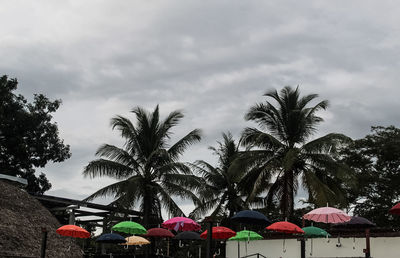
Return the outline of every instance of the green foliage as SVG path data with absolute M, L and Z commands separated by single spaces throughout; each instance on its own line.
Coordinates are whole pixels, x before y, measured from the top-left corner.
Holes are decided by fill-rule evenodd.
M 0 173 L 16 176 L 20 176 L 28 179 L 28 190 L 38 194 L 50 189 L 51 185 L 42 173 L 38 178 L 34 174 L 36 168 L 44 167 L 49 161 L 57 162 L 61 162 L 70 157 L 69 145 L 64 145 L 63 140 L 59 138 L 57 124 L 52 121 L 52 114 L 60 107 L 61 100 L 50 101 L 48 98 L 41 94 L 34 95 L 34 99 L 31 104 L 21 95 L 17 95 L 13 92 L 17 89 L 17 79 L 8 79 L 7 76 L 1 76 L 0 82 Z
M 96 153 L 100 158 L 90 162 L 83 171 L 84 176 L 95 177 L 107 176 L 118 180 L 117 182 L 101 189 L 89 196 L 87 200 L 102 196 L 110 196 L 115 198 L 114 204 L 127 208 L 133 208 L 138 205 L 144 214 L 144 223 L 147 227 L 150 223 L 154 226 L 162 221 L 161 208 L 165 208 L 172 216 L 184 216 L 184 214 L 171 196 L 177 196 L 184 199 L 192 199 L 197 205 L 200 201 L 193 191 L 200 187 L 199 179 L 192 174 L 191 170 L 187 164 L 178 160 L 187 147 L 201 140 L 200 130 L 195 129 L 173 144 L 170 145 L 171 129 L 178 124 L 183 117 L 182 113 L 178 111 L 171 112 L 164 120 L 160 120 L 158 105 L 153 112 L 148 113 L 144 109 L 137 107 L 132 110 L 136 117 L 136 125 L 127 118 L 118 115 L 110 120 L 112 128 L 118 130 L 121 136 L 125 141 L 123 148 L 107 144 L 100 146 Z
M 223 133 L 223 141 L 218 143 L 218 147 L 209 147 L 218 158 L 218 165 L 214 167 L 208 163 L 202 160 L 196 161 L 194 167 L 197 172 L 202 175 L 202 187 L 199 192 L 202 199 L 201 204 L 196 207 L 190 216 L 196 218 L 207 213 L 208 211 L 213 210 L 210 216 L 213 217 L 232 217 L 235 212 L 248 208 L 248 204 L 245 203 L 243 194 L 239 186 L 246 171 L 239 166 L 233 165 L 235 160 L 238 156 L 239 152 L 238 147 L 230 133 Z
M 349 187 L 348 192 L 349 198 L 354 205 L 354 214 L 367 218 L 382 227 L 387 227 L 391 226 L 397 228 L 399 227 L 400 219 L 389 214 L 388 210 L 398 202 L 400 201 L 400 129 L 393 126 L 386 127 L 378 126 L 372 128 L 371 133 L 363 138 L 355 141 L 353 145 L 350 146 L 343 151 L 344 161 L 352 167 L 355 171 L 358 183 L 358 187 Z
M 245 118 L 258 124 L 261 129 L 253 128 L 247 128 L 243 131 L 241 143 L 249 149 L 241 156 L 240 160 L 245 160 L 250 167 L 243 181 L 243 187 L 251 190 L 249 196 L 250 200 L 267 191 L 266 201 L 268 206 L 272 206 L 279 202 L 283 218 L 292 216 L 294 211 L 294 197 L 300 183 L 309 193 L 308 202 L 320 206 L 324 205 L 328 202 L 332 205 L 345 205 L 346 201 L 344 193 L 344 182 L 351 178 L 351 172 L 349 168 L 338 160 L 338 152 L 342 147 L 351 142 L 350 138 L 340 134 L 329 134 L 320 138 L 307 142 L 316 130 L 316 126 L 324 120 L 315 113 L 327 107 L 329 103 L 325 100 L 311 106 L 311 102 L 319 96 L 315 94 L 300 97 L 299 88 L 284 87 L 280 93 L 272 90 L 263 95 L 276 102 L 259 103 L 251 107 Z

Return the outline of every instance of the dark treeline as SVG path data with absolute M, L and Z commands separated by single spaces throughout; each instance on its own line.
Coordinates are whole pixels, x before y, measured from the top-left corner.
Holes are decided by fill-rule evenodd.
M 88 200 L 101 196 L 110 196 L 114 199 L 113 204 L 126 208 L 140 209 L 145 215 L 142 222 L 146 226 L 159 224 L 162 220 L 161 210 L 165 210 L 172 216 L 185 216 L 176 201 L 176 197 L 192 201 L 195 207 L 189 216 L 196 219 L 209 215 L 224 223 L 229 223 L 228 218 L 243 209 L 257 209 L 274 220 L 287 219 L 297 223 L 303 213 L 314 208 L 327 205 L 343 209 L 367 218 L 382 227 L 397 227 L 399 221 L 387 212 L 400 198 L 400 129 L 393 126 L 385 127 L 373 126 L 370 134 L 361 139 L 353 140 L 345 135 L 332 132 L 319 138 L 313 138 L 318 126 L 323 120 L 317 113 L 328 108 L 328 100 L 318 101 L 318 94 L 301 95 L 299 88 L 285 87 L 279 91 L 273 90 L 264 94 L 265 101 L 252 105 L 244 116 L 245 120 L 255 122 L 256 126 L 244 128 L 240 138 L 236 139 L 227 130 L 210 150 L 217 158 L 215 165 L 199 160 L 189 163 L 181 162 L 180 158 L 189 147 L 201 140 L 201 129 L 193 129 L 174 142 L 170 141 L 173 131 L 183 118 L 181 111 L 174 111 L 161 119 L 158 105 L 151 113 L 140 107 L 133 108 L 134 120 L 121 116 L 111 118 L 111 126 L 126 141 L 121 147 L 103 143 L 96 152 L 98 159 L 92 161 L 84 168 L 83 175 L 91 178 L 106 176 L 118 181 L 101 189 L 89 196 Z M 44 95 L 35 95 L 33 103 L 29 103 L 23 96 L 14 94 L 18 81 L 3 76 L 0 81 L 0 173 L 29 178 L 28 191 L 42 193 L 52 187 L 43 173 L 35 177 L 36 169 L 45 166 L 49 161 L 60 162 L 70 157 L 69 147 L 59 138 L 57 126 L 50 115 L 57 110 L 61 102 L 48 100 Z M 295 196 L 300 189 L 308 194 L 301 203 L 296 202 Z

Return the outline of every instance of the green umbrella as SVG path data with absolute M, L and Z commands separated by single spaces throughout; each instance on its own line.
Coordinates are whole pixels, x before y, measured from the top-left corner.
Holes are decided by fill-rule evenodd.
M 238 257 L 240 257 L 240 246 L 239 242 L 242 241 L 258 240 L 263 239 L 263 237 L 257 233 L 253 231 L 246 230 L 242 230 L 242 231 L 236 233 L 236 236 L 230 238 L 227 240 L 231 240 L 238 241 Z M 247 257 L 247 242 L 245 242 L 246 254 Z
M 140 224 L 135 222 L 129 221 L 124 221 L 117 224 L 112 227 L 112 230 L 122 232 L 129 234 L 138 234 L 136 235 L 146 234 L 147 232 L 147 230 Z
M 312 226 L 308 226 L 310 227 L 305 227 L 301 229 L 305 232 L 304 236 L 308 238 L 319 238 L 326 237 L 330 237 L 330 234 L 324 230 L 320 228 Z M 311 249 L 310 254 L 312 257 L 313 247 L 313 240 L 311 239 Z
M 328 237 L 330 236 L 330 234 L 324 230 L 320 228 L 312 226 L 308 226 L 310 227 L 305 227 L 301 229 L 305 232 L 305 234 L 304 236 L 308 238 Z
M 263 237 L 257 233 L 253 231 L 245 230 L 241 230 L 243 231 L 237 232 L 236 236 L 229 238 L 228 240 L 242 241 L 257 240 L 263 239 Z

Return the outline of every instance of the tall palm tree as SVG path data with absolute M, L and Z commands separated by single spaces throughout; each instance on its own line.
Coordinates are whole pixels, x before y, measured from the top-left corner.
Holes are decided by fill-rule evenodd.
M 171 196 L 177 196 L 183 198 L 189 198 L 195 202 L 199 201 L 198 197 L 193 193 L 193 189 L 197 189 L 199 185 L 198 178 L 192 174 L 191 169 L 185 164 L 178 160 L 188 146 L 200 141 L 200 129 L 193 130 L 173 144 L 169 143 L 172 134 L 171 129 L 179 123 L 183 117 L 182 113 L 178 111 L 171 112 L 164 120 L 160 121 L 159 109 L 157 105 L 153 112 L 148 113 L 139 106 L 132 110 L 136 117 L 135 125 L 127 118 L 120 116 L 112 117 L 111 124 L 112 128 L 118 130 L 125 143 L 122 148 L 107 144 L 100 146 L 96 153 L 100 158 L 90 162 L 84 169 L 83 176 L 98 177 L 108 176 L 119 181 L 101 189 L 89 196 L 88 200 L 101 196 L 111 196 L 115 198 L 115 204 L 128 208 L 139 206 L 144 215 L 143 222 L 147 226 L 151 219 L 153 223 L 158 223 L 162 219 L 161 214 L 162 207 L 174 216 L 183 216 L 184 214 Z
M 294 89 L 288 86 L 281 89 L 280 94 L 275 90 L 267 92 L 264 96 L 274 100 L 274 104 L 268 101 L 252 106 L 245 117 L 246 120 L 256 122 L 261 129 L 253 128 L 245 128 L 241 140 L 243 145 L 252 150 L 245 153 L 243 157 L 252 167 L 244 180 L 246 187 L 251 188 L 250 199 L 264 191 L 268 191 L 266 196 L 267 206 L 271 206 L 274 201 L 278 201 L 284 217 L 292 216 L 294 207 L 294 197 L 299 187 L 299 181 L 308 193 L 308 202 L 321 206 L 328 202 L 332 204 L 345 203 L 345 196 L 342 188 L 344 180 L 352 175 L 350 169 L 338 161 L 338 149 L 352 140 L 343 134 L 332 133 L 308 142 L 306 141 L 316 132 L 316 126 L 324 120 L 315 113 L 328 107 L 328 101 L 324 100 L 311 106 L 311 102 L 318 97 L 317 93 L 300 97 L 299 88 Z
M 207 213 L 208 211 L 213 210 L 211 214 L 212 217 L 229 215 L 229 217 L 233 216 L 235 212 L 242 210 L 247 207 L 239 188 L 240 183 L 244 173 L 240 166 L 233 165 L 239 153 L 238 146 L 230 133 L 222 133 L 223 141 L 218 143 L 218 147 L 209 147 L 218 158 L 218 165 L 214 166 L 203 160 L 196 161 L 194 165 L 196 171 L 203 176 L 203 188 L 198 191 L 202 199 L 202 203 L 193 210 L 190 216 L 197 218 L 198 217 Z M 226 214 L 227 211 L 230 215 Z

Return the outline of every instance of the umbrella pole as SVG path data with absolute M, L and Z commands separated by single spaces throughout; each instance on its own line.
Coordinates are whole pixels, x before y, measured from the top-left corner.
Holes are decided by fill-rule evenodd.
M 313 240 L 311 237 L 311 247 L 310 256 L 312 256 L 313 250 Z
M 201 245 L 199 245 L 199 258 L 201 258 Z
M 240 258 L 240 241 L 237 241 L 238 245 L 238 258 Z
M 366 258 L 370 258 L 371 257 L 370 254 L 370 230 L 368 227 L 365 231 L 366 237 L 366 243 L 365 256 Z
M 169 256 L 169 239 L 167 239 L 167 256 Z

